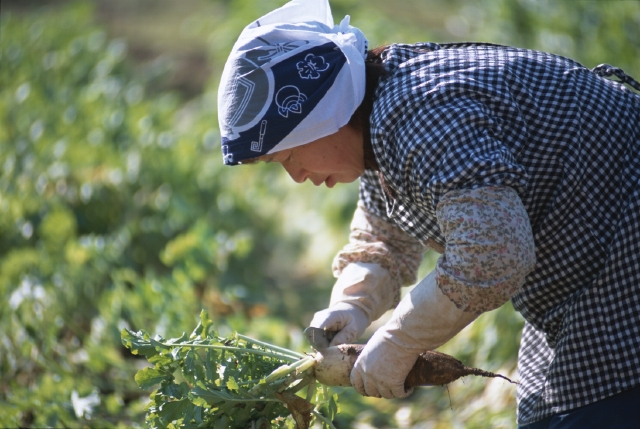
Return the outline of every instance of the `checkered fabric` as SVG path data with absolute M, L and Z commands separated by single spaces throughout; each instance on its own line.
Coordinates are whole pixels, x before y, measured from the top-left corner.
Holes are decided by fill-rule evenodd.
M 491 185 L 515 188 L 528 212 L 535 237 L 537 264 L 511 302 L 526 320 L 519 357 L 518 422 L 524 424 L 579 407 L 640 385 L 640 96 L 620 84 L 600 77 L 574 61 L 546 53 L 486 44 L 439 45 L 429 43 L 412 45 L 391 45 L 381 55 L 389 74 L 378 86 L 371 122 L 372 144 L 380 172 L 368 171 L 361 178 L 360 197 L 369 211 L 393 221 L 409 234 L 426 243 L 430 238 L 445 246 L 435 213 L 439 200 L 449 191 Z

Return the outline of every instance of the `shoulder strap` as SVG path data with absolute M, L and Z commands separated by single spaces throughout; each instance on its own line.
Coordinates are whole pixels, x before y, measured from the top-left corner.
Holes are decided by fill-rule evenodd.
M 509 46 L 505 45 L 486 42 L 450 42 L 448 43 L 441 43 L 437 44 L 443 49 L 454 49 L 470 47 L 479 46 L 484 46 L 504 48 L 512 48 Z
M 627 84 L 635 89 L 635 90 L 640 91 L 640 83 L 625 73 L 622 69 L 612 66 L 608 64 L 601 64 L 592 69 L 592 72 L 601 77 L 605 77 L 616 76 L 621 84 Z

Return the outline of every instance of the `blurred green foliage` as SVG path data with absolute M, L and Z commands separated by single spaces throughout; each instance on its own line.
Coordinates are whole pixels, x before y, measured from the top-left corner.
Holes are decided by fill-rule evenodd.
M 293 183 L 274 165 L 229 168 L 222 166 L 217 128 L 216 95 L 218 75 L 233 41 L 246 24 L 285 1 L 209 1 L 216 4 L 216 15 L 189 17 L 190 29 L 209 46 L 208 54 L 213 72 L 202 95 L 188 100 L 152 84 L 167 71 L 163 61 L 154 62 L 142 72 L 134 71 L 127 60 L 127 41 L 111 37 L 93 21 L 94 10 L 90 2 L 77 2 L 54 8 L 1 12 L 0 28 L 0 296 L 5 304 L 0 309 L 0 427 L 130 427 L 142 424 L 148 395 L 136 386 L 133 375 L 146 364 L 123 348 L 119 337 L 121 328 L 142 329 L 168 337 L 190 330 L 203 307 L 209 311 L 221 335 L 234 330 L 293 349 L 305 350 L 300 332 L 315 311 L 327 304 L 331 283 L 330 260 L 344 242 L 357 195 L 356 183 L 329 190 Z M 338 0 L 331 2 L 336 20 L 348 13 L 375 45 L 398 41 L 482 40 L 551 51 L 574 58 L 590 67 L 607 61 L 640 78 L 640 4 L 635 1 L 539 1 L 525 0 L 401 2 Z M 391 401 L 360 397 L 351 389 L 340 390 L 341 405 L 336 425 L 342 428 L 507 428 L 515 426 L 515 388 L 499 380 L 466 380 L 449 386 L 420 389 L 408 400 Z M 442 349 L 471 365 L 513 376 L 522 320 L 509 305 L 481 317 Z M 433 265 L 434 257 L 427 257 L 420 273 L 425 274 Z

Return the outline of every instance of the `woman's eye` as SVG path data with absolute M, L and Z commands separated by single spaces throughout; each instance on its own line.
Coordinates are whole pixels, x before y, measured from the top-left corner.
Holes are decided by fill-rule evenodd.
M 291 161 L 291 154 L 289 154 L 285 159 L 280 162 L 282 163 L 286 163 Z

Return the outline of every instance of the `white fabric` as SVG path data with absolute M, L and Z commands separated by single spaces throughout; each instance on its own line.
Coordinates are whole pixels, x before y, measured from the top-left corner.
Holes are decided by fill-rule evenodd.
M 364 332 L 371 322 L 369 318 L 362 308 L 351 303 L 343 302 L 339 302 L 327 309 L 315 313 L 314 317 L 310 324 L 311 327 L 323 328 L 330 331 L 339 331 L 337 335 L 331 340 L 330 346 L 335 346 L 340 344 L 351 343 L 355 342 Z
M 343 270 L 333 288 L 329 308 L 316 313 L 309 326 L 311 326 L 339 332 L 330 344 L 335 345 L 353 342 L 360 338 L 371 322 L 378 319 L 386 310 L 392 306 L 394 299 L 393 291 L 388 287 L 390 280 L 389 272 L 377 264 L 356 262 L 349 265 Z
M 392 280 L 389 271 L 383 268 L 379 264 L 358 262 L 354 262 L 345 267 L 342 271 L 332 290 L 330 306 L 334 305 L 338 302 L 348 302 L 358 306 L 364 310 L 372 323 L 379 318 L 389 309 L 393 307 L 395 297 L 394 290 L 389 285 Z
M 477 314 L 458 309 L 454 303 L 439 290 L 434 270 L 427 277 L 402 299 L 388 322 L 376 331 L 363 350 L 355 364 L 351 374 L 351 383 L 359 393 L 368 396 L 391 398 L 395 397 L 399 398 L 408 396 L 411 392 L 404 389 L 404 381 L 420 353 L 435 349 L 446 342 L 476 318 Z
M 374 334 L 360 354 L 350 374 L 350 381 L 353 387 L 363 396 L 382 397 L 389 399 L 407 397 L 413 392 L 413 388 L 406 390 L 404 384 L 406 378 L 417 359 L 420 353 L 413 350 L 394 343 L 383 335 Z
M 292 132 L 271 149 L 268 153 L 272 153 L 302 145 L 334 133 L 347 123 L 364 97 L 365 85 L 365 71 L 364 60 L 367 49 L 367 40 L 359 29 L 349 26 L 350 17 L 347 15 L 338 26 L 334 25 L 328 0 L 293 0 L 280 8 L 273 11 L 252 23 L 245 28 L 234 45 L 223 70 L 218 95 L 219 124 L 222 135 L 232 140 L 239 138 L 239 133 L 257 125 L 262 119 L 277 91 L 270 71 L 272 67 L 288 58 L 312 47 L 334 42 L 346 57 L 347 63 L 323 99 Z M 227 117 L 245 111 L 246 107 L 232 106 L 228 103 L 243 103 L 247 100 L 236 100 L 228 94 L 233 92 L 239 78 L 236 68 L 239 58 L 243 57 L 248 51 L 264 48 L 278 48 L 267 63 L 255 66 L 266 71 L 269 88 L 261 88 L 268 93 L 264 106 L 255 106 L 260 112 L 249 122 L 236 127 L 234 117 Z
M 246 29 L 254 28 L 261 26 L 273 25 L 285 23 L 302 23 L 306 22 L 317 21 L 333 27 L 333 20 L 330 7 L 328 0 L 292 0 L 281 7 L 260 18 L 247 26 Z
M 334 84 L 320 102 L 304 120 L 289 134 L 267 153 L 270 154 L 295 147 L 335 133 L 342 127 L 347 124 L 349 120 L 362 100 L 363 95 L 359 98 L 359 102 L 355 104 L 356 96 L 350 102 L 348 94 L 353 92 L 350 82 L 353 76 L 352 71 L 350 67 L 345 67 L 340 71 L 339 76 Z M 346 102 L 342 102 L 342 94 L 347 94 L 347 98 Z

